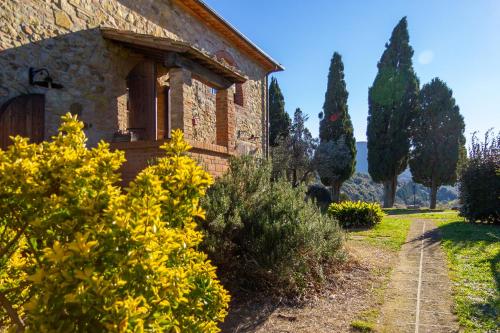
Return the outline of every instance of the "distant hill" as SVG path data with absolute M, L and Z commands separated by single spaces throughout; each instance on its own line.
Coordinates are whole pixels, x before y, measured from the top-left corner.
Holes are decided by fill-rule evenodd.
M 358 200 L 374 202 L 381 202 L 383 197 L 383 186 L 372 181 L 368 173 L 368 159 L 367 142 L 357 142 L 356 173 L 342 185 L 341 192 L 345 194 L 351 200 Z M 411 173 L 408 167 L 403 173 L 398 176 L 398 188 L 396 194 L 396 203 L 399 205 L 408 205 L 414 202 L 418 205 L 425 206 L 429 205 L 429 190 L 422 185 L 413 183 Z M 439 189 L 437 198 L 439 203 L 442 205 L 453 203 L 458 199 L 458 188 L 449 186 L 444 186 Z
M 347 195 L 350 200 L 357 201 L 359 200 L 369 202 L 381 202 L 383 194 L 383 186 L 372 181 L 370 177 L 367 173 L 356 172 L 350 179 L 343 183 L 341 190 L 341 192 Z
M 383 186 L 372 181 L 369 175 L 362 173 L 356 173 L 342 185 L 341 192 L 345 194 L 351 200 L 357 201 L 358 200 L 372 202 L 382 202 L 383 198 Z M 430 197 L 429 189 L 419 184 L 415 184 L 411 181 L 400 181 L 398 187 L 396 194 L 396 204 L 401 206 L 410 205 L 414 203 L 420 206 L 428 206 Z M 458 198 L 458 191 L 456 187 L 446 186 L 441 186 L 437 195 L 437 199 L 440 206 L 452 205 Z
M 368 162 L 367 158 L 368 154 L 367 147 L 367 142 L 356 142 L 357 153 L 356 160 L 356 172 L 368 174 Z

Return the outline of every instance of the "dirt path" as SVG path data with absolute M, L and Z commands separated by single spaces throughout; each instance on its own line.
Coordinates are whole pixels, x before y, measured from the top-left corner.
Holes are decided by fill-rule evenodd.
M 417 333 L 430 332 L 436 333 L 441 332 L 458 332 L 458 325 L 455 317 L 452 313 L 452 306 L 451 285 L 448 277 L 446 261 L 443 253 L 440 247 L 439 234 L 432 220 L 413 220 L 408 236 L 407 241 L 403 246 L 399 256 L 399 262 L 393 272 L 387 291 L 378 324 L 378 332 L 413 332 Z

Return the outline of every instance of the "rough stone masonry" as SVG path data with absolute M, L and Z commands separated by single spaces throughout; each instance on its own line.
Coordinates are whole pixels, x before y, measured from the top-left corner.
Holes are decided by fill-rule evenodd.
M 153 0 L 10 0 L 0 4 L 0 112 L 14 98 L 28 94 L 43 94 L 45 98 L 44 131 L 46 140 L 57 131 L 61 116 L 68 111 L 78 115 L 85 124 L 85 130 L 91 146 L 102 140 L 114 142 L 116 133 L 127 132 L 130 122 L 127 77 L 134 68 L 149 56 L 138 50 L 103 38 L 100 28 L 104 27 L 187 43 L 213 57 L 217 54 L 227 55 L 222 61 L 229 63 L 248 79 L 239 86 L 232 86 L 221 92 L 198 79 L 189 69 L 157 66 L 156 89 L 170 85 L 170 120 L 172 129 L 181 128 L 193 147 L 192 156 L 199 160 L 213 175 L 221 175 L 226 169 L 229 156 L 244 153 L 263 154 L 266 149 L 267 135 L 266 104 L 267 74 L 281 68 L 212 11 L 199 1 Z M 128 162 L 123 171 L 124 180 L 129 180 L 153 158 L 159 154 L 158 148 L 166 137 L 155 136 L 155 140 L 112 143 L 113 147 L 125 150 Z M 45 68 L 54 81 L 62 85 L 63 89 L 53 89 L 30 84 L 28 78 L 29 68 Z M 157 96 L 157 104 L 165 102 Z M 155 119 L 163 123 L 166 119 Z

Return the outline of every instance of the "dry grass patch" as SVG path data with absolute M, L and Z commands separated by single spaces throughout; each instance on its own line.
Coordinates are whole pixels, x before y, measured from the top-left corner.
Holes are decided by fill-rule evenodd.
M 359 318 L 364 318 L 375 308 L 379 308 L 383 299 L 381 295 L 387 283 L 390 272 L 395 261 L 396 254 L 392 251 L 361 242 L 355 241 L 348 241 L 347 247 L 350 253 L 350 259 L 335 271 L 329 273 L 327 287 L 321 291 L 312 289 L 307 294 L 307 299 L 297 300 L 293 302 L 283 299 L 271 298 L 262 294 L 252 293 L 233 295 L 233 302 L 230 306 L 230 312 L 225 322 L 222 326 L 224 332 L 257 332 L 261 333 L 284 332 L 351 332 L 353 329 L 351 324 Z

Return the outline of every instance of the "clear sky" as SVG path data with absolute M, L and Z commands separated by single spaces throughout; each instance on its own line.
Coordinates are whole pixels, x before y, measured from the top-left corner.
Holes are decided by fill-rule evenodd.
M 413 60 L 414 67 L 422 85 L 437 76 L 445 81 L 451 89 L 465 119 L 467 139 L 473 131 L 483 132 L 492 127 L 500 131 L 500 0 L 317 0 L 311 1 L 289 0 L 204 0 L 213 8 L 267 53 L 285 66 L 286 71 L 275 74 L 285 97 L 286 109 L 290 115 L 299 106 L 309 117 L 308 126 L 315 137 L 318 133 L 318 114 L 322 109 L 330 60 L 334 51 L 338 51 L 343 57 L 347 87 L 349 92 L 349 109 L 358 141 L 366 140 L 366 128 L 368 87 L 372 84 L 376 73 L 376 65 L 395 25 L 404 16 L 408 17 L 410 40 L 415 52 Z

